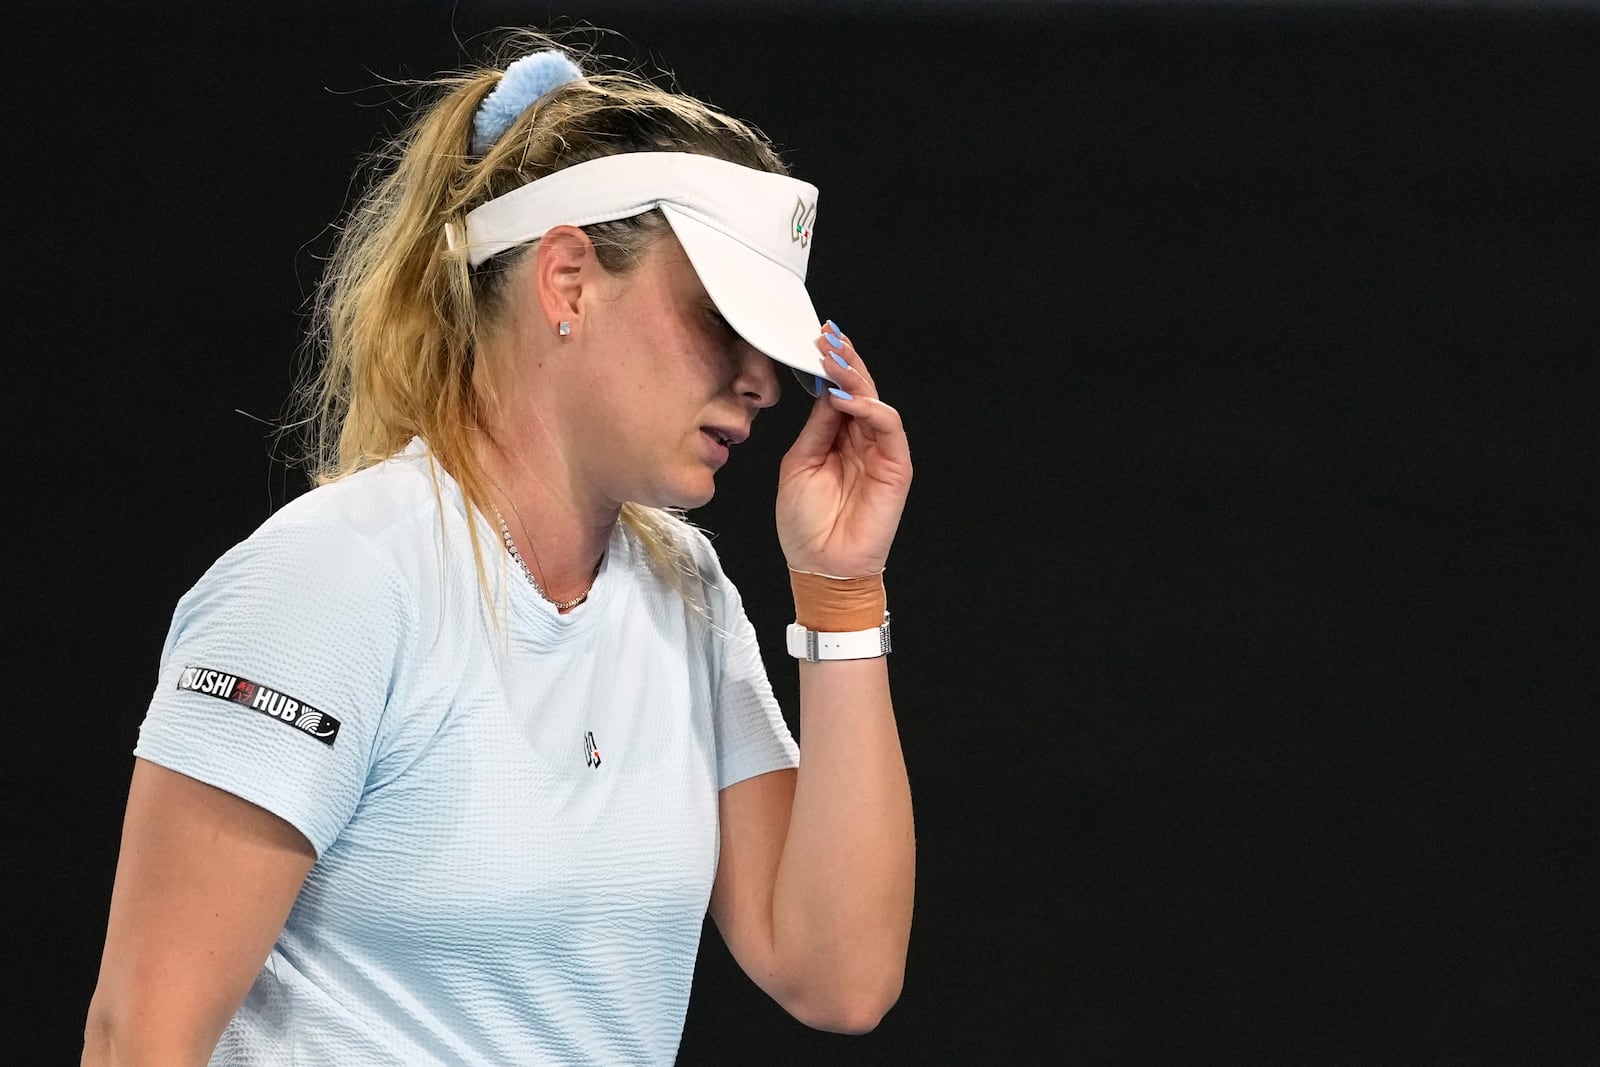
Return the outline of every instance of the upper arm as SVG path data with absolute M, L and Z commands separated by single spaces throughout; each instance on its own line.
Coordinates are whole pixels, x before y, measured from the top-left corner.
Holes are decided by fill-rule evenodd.
M 758 775 L 728 786 L 719 792 L 720 851 L 709 911 L 731 953 L 744 971 L 767 993 L 783 1003 L 783 991 L 773 951 L 773 890 L 790 820 L 797 777 L 795 769 L 785 769 Z
M 726 578 L 714 554 L 701 537 L 699 565 L 707 579 L 717 624 L 715 707 L 720 848 L 709 912 L 734 958 L 755 983 L 787 1009 L 793 1001 L 775 949 L 774 892 L 788 835 L 796 790 L 799 751 L 773 695 L 756 636 L 735 586 Z
M 130 788 L 103 957 L 86 1036 L 85 1063 L 97 1063 L 130 1038 L 165 1063 L 204 1062 L 262 966 L 316 857 L 306 837 L 280 817 L 229 793 L 144 760 L 137 759 Z

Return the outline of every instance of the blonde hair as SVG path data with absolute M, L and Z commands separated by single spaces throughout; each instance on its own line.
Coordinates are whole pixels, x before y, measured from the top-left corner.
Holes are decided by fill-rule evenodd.
M 323 485 L 386 459 L 417 436 L 458 484 L 470 514 L 490 499 L 492 483 L 473 446 L 476 437 L 494 440 L 473 370 L 480 339 L 505 310 L 507 270 L 531 245 L 509 250 L 470 270 L 464 252 L 447 250 L 443 228 L 480 204 L 572 164 L 612 154 L 641 151 L 690 151 L 777 173 L 788 172 L 763 133 L 687 95 L 659 87 L 642 75 L 619 69 L 591 73 L 550 91 L 522 112 L 480 159 L 469 151 L 475 114 L 502 77 L 501 63 L 420 84 L 435 95 L 402 134 L 368 161 L 375 177 L 338 232 L 336 247 L 316 291 L 314 322 L 308 341 L 316 361 L 298 391 L 299 420 L 308 434 L 306 457 L 314 482 Z M 620 519 L 642 542 L 658 570 L 685 596 L 696 567 L 682 536 L 686 522 L 677 512 L 627 503 Z M 602 266 L 615 274 L 633 270 L 640 252 L 669 229 L 663 214 L 656 210 L 632 218 L 586 226 Z M 501 56 L 560 46 L 555 38 L 527 30 L 504 31 L 494 51 Z M 485 591 L 483 555 L 475 523 L 468 523 L 474 556 Z

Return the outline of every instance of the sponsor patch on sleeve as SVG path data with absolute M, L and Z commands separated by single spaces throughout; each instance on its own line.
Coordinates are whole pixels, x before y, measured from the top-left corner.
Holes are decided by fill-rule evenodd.
M 341 724 L 337 718 L 287 694 L 229 672 L 201 667 L 184 667 L 177 684 L 179 690 L 198 692 L 237 704 L 293 727 L 331 747 L 336 740 Z

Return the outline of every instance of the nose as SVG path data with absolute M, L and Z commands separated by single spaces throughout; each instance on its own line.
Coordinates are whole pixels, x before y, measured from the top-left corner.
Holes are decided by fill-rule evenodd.
M 741 342 L 739 346 L 739 365 L 734 387 L 740 396 L 752 402 L 759 409 L 773 406 L 781 396 L 781 386 L 775 362 L 748 343 Z

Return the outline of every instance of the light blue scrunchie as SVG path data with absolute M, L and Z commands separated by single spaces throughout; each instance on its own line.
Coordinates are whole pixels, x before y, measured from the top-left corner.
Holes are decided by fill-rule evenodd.
M 482 102 L 474 118 L 474 133 L 470 149 L 474 156 L 482 157 L 526 108 L 546 93 L 559 86 L 582 78 L 582 71 L 566 53 L 553 49 L 547 49 L 521 57 L 506 68 L 498 84 Z

